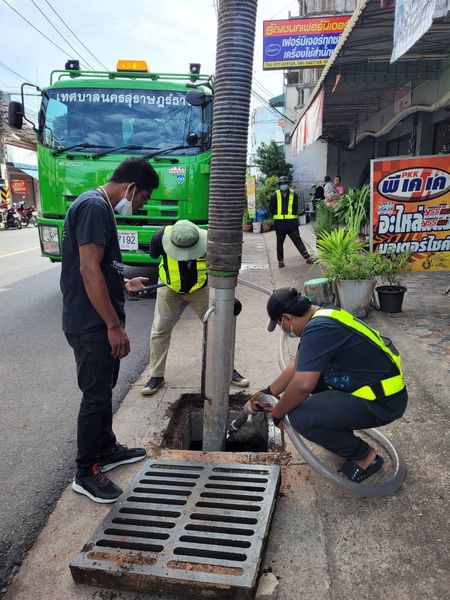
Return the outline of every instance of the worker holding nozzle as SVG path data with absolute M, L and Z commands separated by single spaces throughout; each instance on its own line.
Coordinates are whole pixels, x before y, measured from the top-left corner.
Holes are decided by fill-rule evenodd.
M 301 338 L 301 343 L 295 360 L 266 388 L 253 395 L 243 412 L 249 414 L 258 410 L 271 410 L 275 425 L 282 426 L 283 418 L 288 414 L 291 426 L 304 437 L 345 459 L 339 470 L 340 475 L 354 482 L 361 482 L 381 469 L 383 459 L 366 442 L 354 434 L 354 430 L 372 428 L 387 424 L 401 417 L 405 410 L 408 398 L 399 354 L 390 341 L 346 311 L 336 306 L 318 307 L 294 288 L 280 288 L 272 293 L 266 306 L 270 320 L 268 330 L 273 331 L 278 325 L 287 336 Z M 236 419 L 230 427 L 229 434 L 240 425 Z M 274 396 L 281 397 L 271 408 L 269 401 L 273 404 Z

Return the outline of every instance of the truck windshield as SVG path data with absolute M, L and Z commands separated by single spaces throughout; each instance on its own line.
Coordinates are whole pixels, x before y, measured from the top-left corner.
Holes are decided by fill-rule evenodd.
M 39 131 L 39 140 L 43 145 L 55 150 L 84 144 L 95 152 L 105 148 L 113 148 L 127 146 L 143 146 L 143 149 L 128 149 L 125 153 L 139 155 L 148 153 L 148 147 L 164 149 L 183 145 L 174 154 L 196 154 L 210 147 L 212 108 L 211 102 L 205 109 L 197 106 L 191 106 L 186 100 L 186 93 L 155 90 L 139 90 L 79 88 L 46 90 L 43 100 Z M 199 140 L 197 147 L 186 147 L 186 137 L 192 133 L 197 133 Z

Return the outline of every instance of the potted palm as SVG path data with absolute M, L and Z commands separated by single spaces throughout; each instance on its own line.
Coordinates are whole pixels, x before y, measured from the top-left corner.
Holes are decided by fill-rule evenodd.
M 342 228 L 322 233 L 317 239 L 317 261 L 324 269 L 324 274 L 326 278 L 334 282 L 335 287 L 340 306 L 357 317 L 364 317 L 368 314 L 370 303 L 376 283 L 375 278 L 380 268 L 380 260 L 379 255 L 372 254 L 366 251 L 364 242 L 359 239 L 357 229 L 352 227 L 347 230 Z
M 382 285 L 376 287 L 380 308 L 383 312 L 390 313 L 396 313 L 401 312 L 404 296 L 407 289 L 402 283 L 401 279 L 400 272 L 410 269 L 409 262 L 411 253 L 403 252 L 405 253 L 380 255 L 380 267 L 378 273 L 380 276 Z

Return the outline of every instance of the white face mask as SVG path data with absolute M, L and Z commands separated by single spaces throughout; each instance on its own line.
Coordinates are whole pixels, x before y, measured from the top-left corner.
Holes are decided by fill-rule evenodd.
M 288 184 L 281 184 L 280 186 L 280 190 L 283 191 L 287 191 L 289 187 Z
M 133 214 L 132 202 L 134 198 L 136 189 L 135 187 L 133 191 L 132 197 L 129 201 L 127 197 L 128 191 L 130 186 L 128 186 L 125 195 L 118 203 L 114 208 L 115 212 L 123 216 L 129 216 Z

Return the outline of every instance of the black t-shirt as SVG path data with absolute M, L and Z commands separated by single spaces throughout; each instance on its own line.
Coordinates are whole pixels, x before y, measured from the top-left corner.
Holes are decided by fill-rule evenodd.
M 297 363 L 297 371 L 304 372 L 320 371 L 322 381 L 330 388 L 350 393 L 365 385 L 375 384 L 384 379 L 398 374 L 397 368 L 383 351 L 365 339 L 363 335 L 353 331 L 339 322 L 328 317 L 315 317 L 308 322 L 302 334 Z M 381 419 L 389 421 L 399 417 L 404 412 L 407 396 L 405 391 L 388 397 L 380 397 L 373 401 L 360 400 L 367 403 L 368 408 Z
M 108 288 L 112 304 L 118 316 L 121 326 L 125 325 L 123 278 L 123 266 L 114 214 L 110 205 L 97 190 L 90 190 L 77 198 L 70 207 L 65 218 L 62 243 L 62 262 L 60 284 L 63 295 L 63 330 L 68 333 L 80 333 L 104 326 L 104 322 L 96 311 L 88 298 L 80 272 L 80 265 L 79 246 L 89 243 L 101 245 L 105 248 L 104 255 L 100 266 Z
M 274 227 L 276 231 L 290 232 L 298 228 L 298 197 L 296 193 L 294 193 L 292 212 L 295 218 L 291 219 L 274 219 Z M 282 214 L 288 214 L 288 207 L 290 191 L 281 192 L 282 198 Z M 277 197 L 275 193 L 269 200 L 269 210 L 272 216 L 277 214 Z
M 189 293 L 193 286 L 197 284 L 198 277 L 197 268 L 197 260 L 192 260 L 188 261 L 178 261 L 181 283 L 180 294 Z M 162 240 L 164 233 L 164 228 L 162 230 L 154 234 L 150 243 L 150 256 L 155 259 L 161 257 L 163 261 L 166 274 L 168 273 L 167 255 L 162 244 Z M 207 280 L 206 280 L 202 287 L 207 286 Z

